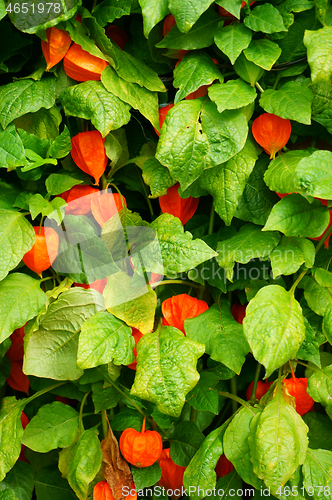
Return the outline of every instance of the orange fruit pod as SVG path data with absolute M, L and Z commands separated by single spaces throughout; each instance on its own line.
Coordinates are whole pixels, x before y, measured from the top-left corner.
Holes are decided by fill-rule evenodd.
M 198 316 L 204 312 L 209 308 L 208 304 L 204 301 L 190 296 L 186 294 L 179 294 L 181 295 L 176 295 L 163 301 L 161 308 L 163 316 L 162 321 L 162 326 L 172 326 L 179 329 L 184 333 L 184 323 L 185 319 L 193 318 Z
M 23 359 L 24 353 L 24 326 L 20 328 L 15 330 L 10 337 L 12 344 L 11 342 L 11 347 L 7 350 L 6 355 L 7 358 L 12 361 L 18 361 Z
M 297 413 L 302 416 L 310 410 L 314 404 L 314 400 L 311 398 L 307 392 L 307 388 L 308 380 L 307 378 L 296 378 L 294 375 L 293 378 L 284 380 L 288 393 L 295 398 L 296 402 L 296 409 Z
M 88 215 L 91 211 L 91 203 L 93 196 L 97 193 L 99 193 L 99 189 L 92 187 L 88 185 L 75 185 L 70 190 L 66 191 L 59 196 L 65 200 L 68 205 L 65 210 L 66 214 L 77 215 Z
M 102 227 L 106 222 L 123 208 L 123 206 L 128 207 L 125 199 L 122 195 L 122 202 L 120 195 L 117 193 L 104 192 L 99 196 L 93 198 L 91 205 L 92 213 L 98 224 Z
M 40 275 L 45 270 L 49 268 L 57 257 L 59 244 L 59 238 L 55 230 L 49 227 L 44 228 L 44 227 L 35 226 L 34 228 L 36 240 L 33 246 L 24 256 L 22 260 L 31 270 Z
M 71 155 L 75 163 L 81 170 L 94 178 L 96 186 L 99 182 L 99 180 L 105 171 L 107 165 L 108 159 L 106 155 L 104 144 L 105 140 L 97 129 L 93 131 L 88 131 L 79 133 L 71 139 L 72 148 Z
M 179 466 L 174 462 L 170 456 L 170 448 L 166 448 L 168 449 L 163 449 L 159 459 L 159 464 L 162 470 L 161 478 L 158 483 L 158 485 L 171 490 L 181 489 L 183 485 L 183 477 L 186 467 Z
M 289 120 L 270 113 L 264 113 L 254 120 L 252 126 L 252 133 L 257 143 L 263 148 L 266 153 L 270 155 L 270 159 L 275 158 L 275 154 L 287 144 L 291 134 L 291 124 Z
M 107 281 L 107 276 L 106 278 L 94 281 L 94 282 L 88 284 L 84 284 L 74 283 L 74 287 L 81 287 L 85 289 L 89 289 L 91 288 L 97 291 L 102 294 L 105 287 L 106 287 Z
M 23 359 L 18 361 L 11 361 L 11 371 L 9 376 L 6 380 L 9 386 L 13 389 L 22 392 L 29 393 L 30 382 L 27 375 L 23 373 L 22 369 L 23 363 Z
M 182 224 L 185 225 L 188 221 L 195 213 L 199 203 L 199 198 L 195 198 L 190 196 L 189 198 L 181 198 L 178 192 L 180 184 L 178 183 L 168 189 L 166 195 L 159 197 L 159 204 L 161 209 L 163 213 L 168 213 L 174 216 L 179 218 Z
M 132 428 L 128 428 L 123 431 L 120 437 L 119 446 L 120 446 L 120 450 L 125 460 L 131 464 L 139 468 L 148 467 L 155 463 L 160 457 L 162 450 L 162 439 L 160 435 L 157 431 L 145 431 L 145 416 L 144 418 L 141 433 Z
M 47 65 L 46 69 L 47 71 L 53 67 L 59 62 L 63 59 L 69 49 L 72 41 L 69 35 L 63 30 L 58 29 L 54 26 L 46 29 L 46 34 L 48 41 L 41 40 L 41 46 Z
M 129 40 L 127 33 L 122 29 L 115 25 L 111 25 L 106 28 L 105 33 L 108 38 L 109 38 L 114 42 L 123 50 L 125 49 L 125 45 Z
M 247 305 L 237 304 L 233 304 L 231 309 L 231 313 L 233 317 L 238 323 L 243 324 L 243 321 L 246 314 L 246 309 Z
M 266 382 L 258 381 L 256 392 L 256 399 L 260 400 L 262 396 L 263 396 L 267 393 L 269 389 L 272 384 L 272 382 Z M 248 387 L 246 393 L 246 397 L 247 401 L 249 401 L 251 397 L 254 383 L 254 381 L 252 381 Z
M 28 418 L 24 412 L 21 412 L 21 414 L 20 418 L 23 429 L 24 430 L 28 424 L 29 423 L 29 419 Z M 25 445 L 21 445 L 21 451 L 19 456 L 18 461 L 24 461 L 29 463 L 24 454 L 26 447 Z
M 126 366 L 131 369 L 136 370 L 137 364 L 137 360 L 136 362 L 137 356 L 137 345 L 139 341 L 143 336 L 143 334 L 137 329 L 132 327 L 132 335 L 134 338 L 135 342 L 135 346 L 133 350 L 134 355 L 135 357 L 134 362 Z
M 160 130 L 165 120 L 166 116 L 168 112 L 174 105 L 174 103 L 171 103 L 165 106 L 160 106 L 159 109 L 159 122 Z M 154 128 L 155 131 L 158 136 L 160 136 L 160 132 L 159 132 Z
M 74 43 L 67 52 L 63 60 L 64 70 L 69 77 L 77 81 L 84 82 L 89 80 L 93 80 L 97 81 L 101 79 L 101 74 L 103 70 L 108 64 L 106 61 L 93 55 L 86 51 L 78 44 Z
M 93 491 L 93 500 L 115 500 L 111 489 L 107 481 L 105 480 L 106 481 L 101 481 L 96 484 Z M 129 494 L 124 497 L 128 500 L 137 500 L 137 494 L 135 490 L 135 485 L 133 481 L 132 480 L 130 487 Z M 134 490 L 136 494 L 131 494 Z
M 222 454 L 219 459 L 216 465 L 215 470 L 217 477 L 218 481 L 221 477 L 225 476 L 231 472 L 234 468 L 233 464 L 226 458 L 225 454 Z

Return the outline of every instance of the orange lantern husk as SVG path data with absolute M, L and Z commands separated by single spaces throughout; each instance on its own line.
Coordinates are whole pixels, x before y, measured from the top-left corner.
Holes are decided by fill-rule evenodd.
M 311 398 L 307 392 L 307 388 L 308 380 L 307 378 L 296 378 L 293 374 L 293 378 L 284 380 L 288 393 L 295 398 L 296 404 L 296 410 L 298 414 L 302 416 L 310 410 L 314 404 L 314 400 Z
M 137 360 L 136 362 L 137 356 L 137 345 L 139 341 L 143 336 L 143 334 L 137 329 L 132 327 L 132 335 L 134 338 L 135 342 L 135 346 L 133 350 L 134 355 L 135 357 L 134 362 L 126 366 L 131 369 L 136 370 L 137 364 Z
M 74 43 L 67 52 L 63 60 L 64 70 L 69 77 L 77 81 L 83 82 L 91 80 L 97 81 L 101 80 L 101 74 L 103 70 L 108 65 L 106 61 L 93 55 L 86 51 L 78 44 Z
M 27 375 L 23 373 L 22 369 L 23 363 L 23 359 L 18 361 L 11 361 L 11 371 L 9 376 L 6 381 L 11 388 L 18 391 L 27 393 L 28 395 L 29 391 L 30 382 Z
M 260 400 L 262 396 L 266 394 L 272 384 L 272 382 L 266 382 L 258 381 L 258 382 L 256 390 L 256 399 Z M 249 401 L 251 397 L 254 383 L 253 380 L 249 385 L 246 392 L 246 397 L 247 401 Z
M 166 116 L 168 112 L 174 105 L 174 103 L 171 103 L 165 106 L 160 106 L 159 109 L 159 126 L 161 130 L 161 128 L 165 120 Z M 159 133 L 155 127 L 154 129 L 155 131 L 158 136 L 160 136 L 160 131 Z
M 291 124 L 289 120 L 270 113 L 264 113 L 254 120 L 252 126 L 252 133 L 257 143 L 263 148 L 266 153 L 270 155 L 270 159 L 275 158 L 275 154 L 287 144 L 291 134 Z
M 219 479 L 224 476 L 225 476 L 231 472 L 234 468 L 233 464 L 228 460 L 224 454 L 222 454 L 219 459 L 215 468 L 215 471 L 217 475 L 217 479 Z
M 91 213 L 91 203 L 93 196 L 99 196 L 99 189 L 93 187 L 88 185 L 77 185 L 72 187 L 69 191 L 65 192 L 60 195 L 66 202 L 68 205 L 65 210 L 66 214 L 77 215 L 87 215 Z
M 71 155 L 75 163 L 81 170 L 94 178 L 96 186 L 97 185 L 106 168 L 108 159 L 107 158 L 104 145 L 105 140 L 101 135 L 99 131 L 96 130 L 92 131 L 82 132 L 71 138 L 71 142 L 72 146 Z
M 168 449 L 163 449 L 159 459 L 159 464 L 162 470 L 161 480 L 159 480 L 158 485 L 171 490 L 181 489 L 183 485 L 183 477 L 186 467 L 179 466 L 171 459 L 170 452 L 170 448 L 166 448 Z
M 23 359 L 24 353 L 24 337 L 25 333 L 24 330 L 24 326 L 20 328 L 15 330 L 10 337 L 11 341 L 11 346 L 6 353 L 6 356 L 9 360 L 14 361 L 19 361 Z
M 178 192 L 180 185 L 176 184 L 168 189 L 166 195 L 159 197 L 159 204 L 161 209 L 163 213 L 168 213 L 174 216 L 179 218 L 182 224 L 185 225 L 192 216 L 193 216 L 197 209 L 199 202 L 199 198 L 195 198 L 190 196 L 189 198 L 181 198 Z
M 47 65 L 46 69 L 47 71 L 53 67 L 64 58 L 70 46 L 72 41 L 69 35 L 63 30 L 58 29 L 54 26 L 46 29 L 46 34 L 48 41 L 41 40 L 41 46 Z
M 74 287 L 80 287 L 85 289 L 89 289 L 91 288 L 97 291 L 102 294 L 105 287 L 106 287 L 107 281 L 107 276 L 106 278 L 98 280 L 95 281 L 89 284 L 84 284 L 74 283 Z
M 122 29 L 115 25 L 111 25 L 106 28 L 105 33 L 108 38 L 109 38 L 114 42 L 123 50 L 125 49 L 125 45 L 129 40 L 127 33 Z
M 99 197 L 95 197 L 92 201 L 91 206 L 93 216 L 101 227 L 112 217 L 117 213 L 124 207 L 128 207 L 125 198 L 121 196 L 117 193 L 103 192 Z M 121 197 L 123 198 L 121 202 Z
M 156 431 L 145 431 L 145 419 L 144 417 L 141 433 L 132 428 L 127 428 L 122 432 L 119 443 L 121 453 L 126 461 L 139 468 L 148 467 L 154 464 L 160 457 L 162 450 L 162 440 L 160 434 Z
M 30 269 L 40 275 L 45 270 L 51 266 L 58 254 L 59 240 L 58 234 L 52 228 L 48 227 L 44 228 L 45 227 L 40 228 L 37 226 L 34 228 L 36 240 L 33 246 L 24 256 L 22 260 Z
M 163 301 L 161 308 L 163 316 L 162 323 L 163 326 L 172 326 L 179 329 L 184 333 L 184 323 L 185 319 L 196 317 L 210 308 L 206 302 L 190 296 L 186 294 L 179 294 L 181 295 L 176 295 Z

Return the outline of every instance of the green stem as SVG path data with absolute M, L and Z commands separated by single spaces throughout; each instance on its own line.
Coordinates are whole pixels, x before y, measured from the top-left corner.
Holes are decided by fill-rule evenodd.
M 98 0 L 94 0 L 92 7 L 91 13 L 92 12 L 93 12 L 98 2 Z
M 275 82 L 273 86 L 273 90 L 275 90 L 280 79 L 282 75 L 282 71 L 279 71 L 277 74 L 277 76 Z
M 257 81 L 255 85 L 256 85 L 256 86 L 260 91 L 262 94 L 264 91 L 264 90 Z
M 203 286 L 199 284 L 195 284 L 191 282 L 188 282 L 180 280 L 164 280 L 156 284 L 152 284 L 152 288 L 156 288 L 156 287 L 161 285 L 176 284 L 181 284 L 189 286 L 195 288 L 200 288 Z
M 46 393 L 51 391 L 66 383 L 67 382 L 62 382 L 55 384 L 39 391 L 37 392 L 33 395 L 23 400 L 25 404 L 26 405 L 35 399 L 41 396 Z
M 102 421 L 103 435 L 105 439 L 108 433 L 108 425 L 106 413 L 106 410 L 103 410 L 101 415 L 102 417 Z
M 307 364 L 298 360 L 294 360 L 296 363 L 301 365 L 318 373 L 322 372 L 321 371 L 321 370 Z
M 237 398 L 237 386 L 236 375 L 234 375 L 231 379 L 230 381 L 231 385 L 231 394 Z M 232 412 L 234 413 L 237 411 L 238 407 L 237 403 L 237 399 L 234 398 L 232 401 Z
M 258 362 L 255 374 L 254 382 L 251 396 L 249 401 L 253 403 L 256 399 L 257 386 L 258 384 L 261 367 L 261 364 L 259 363 Z
M 251 407 L 248 403 L 237 396 L 234 395 L 228 392 L 222 391 L 218 391 L 218 394 L 222 396 L 226 397 L 238 403 L 247 408 L 254 414 L 254 413 Z
M 208 234 L 212 234 L 213 233 L 214 223 L 215 211 L 214 207 L 214 203 L 212 201 L 210 216 L 208 232 Z
M 91 391 L 88 391 L 84 396 L 80 406 L 79 421 L 79 428 L 81 432 L 84 432 L 83 421 L 83 408 L 86 402 L 88 396 Z
M 101 177 L 100 181 L 101 183 L 101 190 L 105 190 L 107 187 L 107 180 L 105 175 L 104 173 Z

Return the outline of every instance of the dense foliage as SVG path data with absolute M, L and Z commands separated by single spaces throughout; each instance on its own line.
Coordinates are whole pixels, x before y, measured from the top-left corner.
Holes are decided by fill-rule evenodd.
M 328 0 L 279 0 L 244 2 L 237 0 L 63 0 L 58 3 L 0 0 L 0 390 L 0 498 L 4 500 L 85 500 L 153 498 L 226 498 L 331 499 L 332 493 L 332 253 L 328 240 L 332 229 L 332 9 Z

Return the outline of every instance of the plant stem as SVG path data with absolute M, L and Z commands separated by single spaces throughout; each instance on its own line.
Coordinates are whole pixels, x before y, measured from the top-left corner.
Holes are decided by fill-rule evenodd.
M 255 85 L 256 85 L 256 86 L 260 91 L 262 94 L 264 91 L 264 90 L 257 81 Z
M 79 421 L 79 428 L 82 433 L 84 430 L 82 419 L 83 419 L 83 408 L 86 402 L 88 396 L 91 391 L 88 391 L 84 396 L 80 406 Z
M 214 207 L 214 203 L 212 201 L 210 216 L 208 232 L 208 234 L 212 234 L 213 233 L 214 223 L 215 211 Z
M 107 187 L 107 180 L 105 175 L 104 173 L 101 177 L 100 182 L 101 180 L 101 190 L 105 190 Z
M 29 403 L 35 399 L 46 393 L 51 391 L 60 386 L 68 382 L 61 382 L 56 384 L 55 384 L 39 391 L 35 393 L 35 394 L 24 400 L 21 401 L 24 401 L 25 405 Z
M 252 410 L 250 405 L 246 402 L 237 396 L 234 395 L 228 392 L 222 391 L 218 391 L 218 394 L 222 396 L 226 397 L 232 400 L 233 401 L 237 402 L 243 406 L 244 406 L 247 408 L 254 414 L 254 413 Z
M 203 286 L 199 284 L 195 284 L 191 282 L 188 282 L 180 280 L 164 280 L 160 282 L 154 285 L 155 284 L 150 285 L 153 287 L 151 288 L 156 288 L 156 287 L 161 285 L 176 284 L 181 284 L 189 286 L 195 288 L 200 288 Z
M 282 75 L 282 71 L 279 71 L 277 74 L 277 76 L 275 82 L 273 86 L 273 90 L 275 90 L 280 79 Z
M 294 360 L 296 363 L 301 365 L 318 373 L 322 372 L 320 371 L 322 370 L 318 368 L 318 369 L 305 363 L 298 360 Z
M 249 401 L 253 403 L 256 399 L 256 395 L 258 382 L 261 368 L 261 364 L 259 363 L 258 362 L 255 374 L 254 382 L 251 396 Z
M 230 381 L 231 385 L 231 394 L 237 398 L 237 386 L 236 375 L 234 375 L 231 379 Z M 238 407 L 237 403 L 238 399 L 233 398 L 232 403 L 232 410 L 234 414 L 237 411 Z

